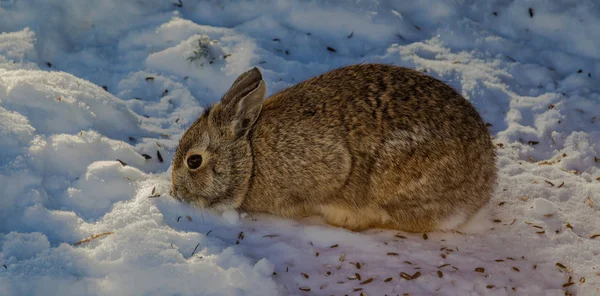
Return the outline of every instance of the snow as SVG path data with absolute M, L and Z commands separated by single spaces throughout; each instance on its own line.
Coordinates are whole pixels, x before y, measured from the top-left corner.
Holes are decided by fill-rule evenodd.
M 358 295 L 563 295 L 600 295 L 600 168 L 600 6 L 595 0 L 465 1 L 302 1 L 288 0 L 238 1 L 182 1 L 138 1 L 0 0 L 0 284 L 0 295 Z M 270 94 L 338 66 L 363 62 L 380 62 L 418 69 L 453 86 L 478 108 L 498 144 L 499 186 L 489 206 L 460 232 L 438 231 L 424 235 L 374 229 L 359 233 L 327 226 L 316 218 L 293 220 L 233 211 L 218 213 L 191 208 L 169 197 L 170 163 L 180 137 L 207 105 L 218 100 L 242 71 L 260 66 Z M 190 60 L 200 39 L 204 50 Z

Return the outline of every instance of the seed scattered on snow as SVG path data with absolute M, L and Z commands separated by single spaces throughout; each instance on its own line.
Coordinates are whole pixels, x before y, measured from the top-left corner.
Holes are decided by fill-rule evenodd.
M 270 238 L 279 237 L 279 235 L 277 234 L 267 234 L 269 235 L 264 235 L 263 238 Z
M 503 221 L 499 219 L 494 219 L 493 222 L 496 223 L 500 223 Z
M 361 285 L 363 285 L 371 283 L 374 279 L 375 278 L 370 278 L 366 279 L 366 280 L 359 283 Z
M 337 244 L 333 244 L 335 245 L 330 246 L 330 248 L 336 248 L 340 245 Z
M 80 245 L 84 243 L 90 242 L 95 239 L 100 238 L 100 237 L 109 235 L 115 233 L 113 232 L 105 232 L 103 233 L 92 235 L 88 238 L 82 240 L 78 242 L 74 243 L 74 246 L 76 246 Z
M 238 235 L 238 240 L 243 240 L 245 235 L 244 236 L 244 232 L 242 230 Z
M 404 261 L 405 264 L 407 264 L 411 265 L 413 263 L 409 261 Z
M 144 159 L 149 160 L 147 159 L 152 159 L 152 157 L 150 155 L 146 154 L 142 154 L 142 157 L 144 157 Z
M 485 269 L 481 267 L 478 267 L 474 269 L 476 272 L 483 273 L 485 272 Z
M 486 288 L 488 289 L 492 289 L 496 286 L 492 285 L 487 285 Z
M 362 288 L 357 288 L 353 289 L 353 292 L 361 291 L 364 289 Z
M 407 239 L 407 237 L 399 234 L 396 234 L 395 237 L 403 239 Z
M 441 278 L 443 277 L 443 272 L 439 270 L 437 272 L 438 277 Z
M 545 182 L 553 187 L 555 186 L 555 184 L 549 181 L 545 180 Z
M 520 272 L 520 269 L 516 267 L 512 267 L 513 270 L 517 272 Z
M 192 220 L 193 219 L 189 216 L 186 216 L 187 219 L 190 223 Z
M 600 237 L 600 234 L 593 234 L 595 235 L 591 235 L 590 238 L 590 239 L 594 239 Z
M 355 266 L 356 266 L 357 269 L 361 269 L 361 265 L 360 262 L 357 262 Z
M 424 233 L 423 235 L 423 239 L 426 240 L 428 239 L 428 237 L 427 233 Z
M 337 52 L 337 50 L 331 47 L 327 47 L 327 50 L 331 52 Z
M 572 282 L 568 282 L 564 284 L 563 283 L 562 287 L 568 287 L 576 283 Z
M 566 271 L 567 267 L 565 265 L 559 262 L 557 262 L 556 265 L 557 266 L 562 269 L 565 269 Z
M 198 243 L 191 254 L 190 257 L 192 257 L 195 253 L 200 244 L 201 243 Z
M 345 260 L 345 255 L 346 254 L 342 253 L 339 258 L 340 263 L 341 262 L 344 262 Z
M 307 287 L 299 287 L 299 290 L 307 292 L 312 290 L 311 289 Z
M 400 273 L 400 277 L 401 277 L 406 280 L 411 280 L 412 278 L 410 277 L 413 277 L 409 274 L 404 272 L 402 272 Z
M 545 232 L 543 229 L 542 231 L 538 231 L 535 233 L 540 234 L 544 234 Z
M 301 273 L 301 274 L 305 279 L 309 279 L 309 275 L 305 273 Z
M 581 283 L 585 283 L 585 277 L 581 277 L 583 278 L 580 278 L 579 282 Z
M 360 282 L 361 280 L 361 275 L 359 273 L 355 273 L 356 280 L 357 278 Z
M 158 161 L 162 163 L 164 161 L 162 156 L 160 152 L 160 151 L 157 150 L 157 159 L 160 160 Z
M 154 77 L 148 76 L 150 77 L 146 77 L 145 80 L 148 81 L 153 81 L 154 79 Z
M 494 261 L 498 262 L 504 262 L 504 260 L 500 259 L 498 259 Z
M 417 272 L 411 276 L 411 280 L 413 280 L 418 278 L 422 275 L 421 274 L 420 272 Z
M 397 256 L 400 254 L 393 252 L 388 252 L 387 255 L 390 256 Z

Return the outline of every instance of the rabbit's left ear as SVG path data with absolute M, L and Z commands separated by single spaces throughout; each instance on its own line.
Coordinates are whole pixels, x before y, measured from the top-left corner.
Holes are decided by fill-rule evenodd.
M 246 133 L 249 127 L 253 125 L 259 117 L 266 92 L 266 86 L 258 69 L 254 68 L 240 76 L 234 83 L 231 88 L 223 98 L 221 102 L 222 106 L 223 117 L 227 120 L 230 128 L 233 135 L 240 136 Z

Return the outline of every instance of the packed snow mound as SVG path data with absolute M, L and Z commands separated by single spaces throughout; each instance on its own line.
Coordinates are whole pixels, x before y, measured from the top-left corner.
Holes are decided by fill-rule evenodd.
M 600 295 L 600 271 L 597 264 L 600 253 L 600 105 L 600 5 L 593 0 L 531 1 L 377 1 L 203 1 L 123 1 L 0 0 L 0 255 L 0 295 L 406 295 Z M 240 73 L 256 65 L 261 69 L 270 94 L 315 75 L 345 65 L 366 62 L 387 63 L 416 69 L 452 85 L 481 112 L 497 145 L 500 180 L 491 204 L 463 231 L 420 234 L 375 230 L 356 233 L 324 225 L 319 219 L 290 220 L 233 211 L 217 213 L 192 208 L 169 197 L 171 160 L 181 136 L 207 105 L 218 100 Z

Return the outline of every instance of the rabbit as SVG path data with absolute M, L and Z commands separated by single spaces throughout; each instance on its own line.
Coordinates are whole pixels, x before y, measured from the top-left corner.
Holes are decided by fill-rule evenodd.
M 263 213 L 294 219 L 319 215 L 328 224 L 354 231 L 361 231 L 372 228 L 393 229 L 409 232 L 426 232 L 434 230 L 452 230 L 464 225 L 488 203 L 495 189 L 497 177 L 496 154 L 490 133 L 475 108 L 451 87 L 436 79 L 414 70 L 398 66 L 368 63 L 345 66 L 307 80 L 276 93 L 265 100 L 266 84 L 259 69 L 255 67 L 238 77 L 220 101 L 207 108 L 182 136 L 173 159 L 171 195 L 179 200 L 201 208 L 222 211 L 234 209 L 249 213 Z

